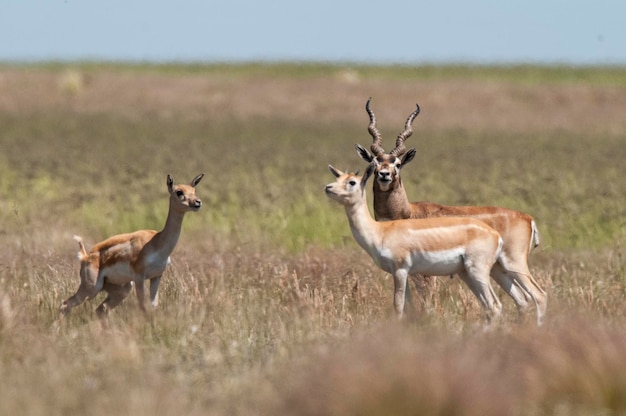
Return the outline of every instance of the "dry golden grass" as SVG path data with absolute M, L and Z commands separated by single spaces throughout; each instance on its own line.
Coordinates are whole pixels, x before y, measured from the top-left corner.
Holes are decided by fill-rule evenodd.
M 499 69 L 434 71 L 423 78 L 406 69 L 255 67 L 158 68 L 160 67 L 0 67 L 0 277 L 0 414 L 189 414 L 278 414 L 601 415 L 626 413 L 626 310 L 625 306 L 626 130 L 626 72 L 613 71 L 608 81 L 590 70 L 570 70 L 560 82 L 553 72 L 527 69 L 502 75 Z M 458 279 L 443 278 L 413 294 L 410 320 L 395 322 L 391 305 L 392 283 L 353 242 L 342 209 L 326 200 L 321 189 L 332 178 L 325 168 L 328 163 L 354 170 L 363 166 L 353 150 L 353 143 L 368 144 L 364 101 L 371 95 L 386 145 L 392 141 L 416 101 L 423 107 L 410 142 L 419 148 L 418 158 L 402 171 L 410 197 L 452 203 L 499 204 L 527 211 L 538 219 L 544 242 L 531 256 L 531 271 L 549 291 L 548 323 L 536 329 L 533 315 L 519 322 L 511 300 L 501 296 L 505 308 L 502 322 L 485 332 L 478 303 Z M 110 328 L 103 331 L 93 312 L 101 297 L 76 308 L 58 329 L 53 326 L 59 304 L 76 290 L 79 281 L 73 234 L 82 234 L 89 246 L 112 233 L 162 226 L 166 213 L 165 174 L 172 173 L 176 180 L 190 179 L 201 170 L 208 174 L 196 190 L 205 203 L 202 210 L 186 218 L 182 237 L 161 285 L 161 306 L 147 318 L 139 313 L 133 294 L 110 315 Z

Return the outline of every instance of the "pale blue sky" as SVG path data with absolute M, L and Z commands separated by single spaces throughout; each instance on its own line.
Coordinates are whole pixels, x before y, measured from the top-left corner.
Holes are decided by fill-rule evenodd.
M 626 0 L 527 0 L 523 1 L 455 0 L 386 0 L 382 1 L 328 0 L 305 1 L 287 0 L 256 1 L 248 0 L 0 0 L 0 61 L 79 60 L 228 62 L 233 61 L 330 61 L 386 64 L 399 63 L 505 63 L 626 64 Z

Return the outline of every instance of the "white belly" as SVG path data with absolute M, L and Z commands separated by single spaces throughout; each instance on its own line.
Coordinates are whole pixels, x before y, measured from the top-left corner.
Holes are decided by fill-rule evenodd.
M 105 277 L 107 282 L 118 285 L 123 285 L 135 280 L 136 274 L 129 262 L 119 262 L 105 267 L 100 271 L 100 275 Z M 170 262 L 170 258 L 168 257 L 162 261 L 156 254 L 153 258 L 149 258 L 144 270 L 144 279 L 150 279 L 162 275 L 166 268 Z
M 458 272 L 463 269 L 463 256 L 465 252 L 463 247 L 453 249 L 431 252 L 422 252 L 414 253 L 406 260 L 411 273 L 418 273 L 436 276 L 453 274 Z
M 128 283 L 134 280 L 134 276 L 135 274 L 128 262 L 119 262 L 104 268 L 100 270 L 100 275 L 104 276 L 107 282 L 118 285 L 123 285 Z
M 453 249 L 429 252 L 416 252 L 404 259 L 402 266 L 408 269 L 410 274 L 417 273 L 435 276 L 448 275 L 457 273 L 463 269 L 463 256 L 465 252 L 463 247 L 459 247 Z M 381 247 L 373 256 L 379 267 L 390 273 L 394 273 L 398 260 L 392 256 L 392 251 Z

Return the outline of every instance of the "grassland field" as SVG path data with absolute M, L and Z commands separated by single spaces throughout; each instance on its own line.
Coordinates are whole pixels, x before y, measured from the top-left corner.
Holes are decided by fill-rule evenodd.
M 89 63 L 53 64 L 0 66 L 0 414 L 55 415 L 81 414 L 186 415 L 625 415 L 626 411 L 626 68 L 424 66 L 384 67 L 313 64 L 130 65 Z M 416 102 L 422 109 L 407 145 L 418 149 L 416 158 L 401 171 L 410 199 L 454 204 L 501 205 L 534 215 L 541 233 L 541 244 L 530 257 L 531 272 L 550 294 L 546 324 L 537 329 L 532 311 L 520 320 L 510 298 L 498 291 L 504 307 L 502 320 L 485 332 L 480 306 L 458 279 L 441 278 L 414 291 L 408 319 L 398 323 L 392 312 L 392 282 L 353 241 L 342 207 L 327 200 L 322 187 L 332 180 L 327 164 L 350 170 L 364 169 L 353 144 L 370 144 L 364 103 L 371 96 L 385 148 L 390 149 Z M 196 190 L 204 208 L 186 216 L 182 236 L 161 284 L 160 307 L 147 317 L 140 313 L 133 295 L 111 313 L 109 328 L 104 330 L 93 313 L 101 297 L 76 307 L 58 329 L 54 325 L 60 303 L 77 289 L 79 280 L 74 233 L 82 236 L 89 247 L 112 234 L 163 226 L 167 212 L 166 174 L 172 174 L 176 182 L 187 182 L 200 172 L 207 174 Z

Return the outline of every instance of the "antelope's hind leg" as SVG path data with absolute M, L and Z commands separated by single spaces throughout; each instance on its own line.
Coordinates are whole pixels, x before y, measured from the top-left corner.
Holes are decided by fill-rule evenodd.
M 478 299 L 483 307 L 487 310 L 487 318 L 490 322 L 495 318 L 497 319 L 501 313 L 502 305 L 489 281 L 489 275 L 485 273 L 486 279 L 482 278 L 474 273 L 464 271 L 459 273 L 459 277 L 465 282 L 472 292 Z
M 533 277 L 528 267 L 527 259 L 523 256 L 517 256 L 503 255 L 496 266 L 510 279 L 514 281 L 516 286 L 522 290 L 528 299 L 533 301 L 537 310 L 537 324 L 542 325 L 547 309 L 547 294 L 545 291 Z
M 531 274 L 527 266 L 523 264 L 517 264 L 515 269 L 506 272 L 514 279 L 516 284 L 524 290 L 531 297 L 535 304 L 537 312 L 537 325 L 541 326 L 545 318 L 547 307 L 547 294 L 536 281 Z
M 79 288 L 75 294 L 64 301 L 59 308 L 59 319 L 61 319 L 74 307 L 79 305 L 88 299 L 95 297 L 102 289 L 103 284 L 102 280 L 99 276 L 99 269 L 84 261 L 81 265 L 81 269 L 80 273 L 81 281 Z
M 530 305 L 529 301 L 531 297 L 524 288 L 519 286 L 518 282 L 516 282 L 515 277 L 510 275 L 500 264 L 496 263 L 493 267 L 491 273 L 492 277 L 497 283 L 513 300 L 516 306 L 520 318 L 522 319 Z
M 97 315 L 100 319 L 104 319 L 108 315 L 109 311 L 117 306 L 129 295 L 132 288 L 132 284 L 130 282 L 124 285 L 105 284 L 103 289 L 107 292 L 107 296 L 104 301 L 100 304 L 96 310 Z

